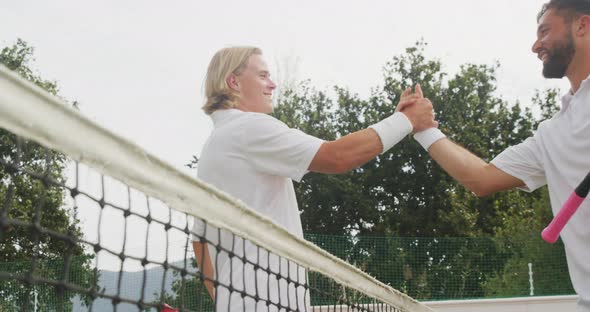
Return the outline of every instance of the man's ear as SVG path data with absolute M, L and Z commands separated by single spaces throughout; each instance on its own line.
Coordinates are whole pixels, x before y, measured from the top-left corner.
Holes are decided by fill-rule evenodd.
M 226 84 L 227 82 L 228 87 L 235 91 L 239 91 L 239 87 L 238 78 L 235 74 L 231 73 L 226 79 Z
M 576 35 L 580 36 L 584 36 L 588 34 L 590 34 L 590 15 L 581 15 L 583 16 L 579 17 L 575 23 L 575 27 L 574 31 Z

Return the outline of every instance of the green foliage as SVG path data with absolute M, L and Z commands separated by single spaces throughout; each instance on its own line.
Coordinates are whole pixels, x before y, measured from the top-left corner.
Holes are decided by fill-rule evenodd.
M 76 239 L 82 237 L 79 222 L 75 216 L 75 208 L 69 207 L 65 201 L 66 195 L 63 188 L 54 186 L 50 181 L 64 182 L 63 172 L 66 165 L 66 157 L 59 153 L 47 150 L 36 143 L 23 140 L 0 128 L 0 156 L 4 161 L 14 164 L 18 169 L 0 166 L 0 217 L 4 219 L 8 218 L 36 226 L 9 225 L 0 227 L 0 264 L 2 272 L 10 272 L 19 276 L 31 275 L 56 280 L 65 280 L 84 288 L 90 288 L 94 281 L 94 273 L 90 267 L 91 255 L 85 253 L 83 247 Z M 16 280 L 1 280 L 0 285 L 0 306 L 15 311 L 27 306 L 31 308 L 36 295 L 41 310 L 71 310 L 74 293 L 68 292 L 60 292 L 57 287 L 27 284 Z M 3 48 L 0 53 L 0 63 L 8 67 L 56 96 L 58 89 L 56 83 L 42 79 L 30 70 L 30 62 L 34 50 L 20 39 L 11 47 Z M 66 234 L 75 239 L 71 240 L 59 239 L 41 232 L 37 229 L 44 229 Z M 65 271 L 64 261 L 71 262 L 68 273 Z M 24 172 L 33 172 L 40 175 L 35 177 Z
M 496 244 L 499 249 L 511 256 L 502 269 L 493 273 L 483 286 L 486 296 L 502 297 L 519 295 L 524 296 L 529 294 L 529 272 L 528 263 L 532 264 L 535 295 L 547 295 L 570 294 L 574 293 L 569 277 L 563 244 L 561 241 L 553 245 L 545 243 L 539 234 L 552 218 L 548 203 L 549 199 L 547 188 L 543 188 L 540 192 L 540 197 L 529 207 L 511 207 L 501 214 L 505 222 L 496 232 Z M 560 259 L 563 261 L 557 261 L 553 259 Z
M 26 79 L 34 83 L 51 94 L 57 95 L 59 89 L 58 88 L 56 82 L 52 81 L 46 80 L 34 73 L 30 66 L 30 64 L 33 59 L 34 49 L 21 39 L 17 39 L 16 43 L 10 47 L 3 48 L 0 53 L 0 63 L 10 69 L 16 72 Z
M 394 148 L 362 167 L 348 174 L 333 176 L 310 174 L 296 188 L 305 232 L 316 233 L 374 235 L 383 234 L 410 237 L 473 236 L 490 235 L 501 222 L 498 213 L 502 208 L 494 204 L 503 194 L 480 199 L 462 187 L 436 165 L 414 140 L 404 140 Z M 507 147 L 519 143 L 532 134 L 537 122 L 529 109 L 523 109 L 518 105 L 510 106 L 495 94 L 495 73 L 498 66 L 465 64 L 454 77 L 442 71 L 442 64 L 436 60 L 428 60 L 422 55 L 426 43 L 418 42 L 415 46 L 407 49 L 405 54 L 393 58 L 384 68 L 384 85 L 375 89 L 369 99 L 363 100 L 343 88 L 335 87 L 336 99 L 331 101 L 323 92 L 314 90 L 307 82 L 287 92 L 275 110 L 275 116 L 290 125 L 312 135 L 328 140 L 362 129 L 392 114 L 401 91 L 420 82 L 425 94 L 433 103 L 442 129 L 451 138 L 484 159 L 489 161 Z M 522 197 L 523 204 L 528 204 L 536 195 Z

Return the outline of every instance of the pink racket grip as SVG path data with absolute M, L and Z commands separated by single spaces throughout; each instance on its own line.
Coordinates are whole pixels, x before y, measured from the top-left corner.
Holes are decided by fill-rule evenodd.
M 590 192 L 590 174 L 589 172 L 571 195 L 549 225 L 542 231 L 542 238 L 549 243 L 555 243 L 564 227 Z
M 573 215 L 582 202 L 584 201 L 585 197 L 580 197 L 574 192 L 573 192 L 561 209 L 548 226 L 543 230 L 541 235 L 543 239 L 547 242 L 552 244 L 556 242 L 562 230 L 569 220 Z

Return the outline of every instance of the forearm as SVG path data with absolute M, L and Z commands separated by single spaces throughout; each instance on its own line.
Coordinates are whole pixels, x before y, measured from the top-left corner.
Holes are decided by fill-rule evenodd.
M 403 113 L 397 113 L 375 124 L 366 129 L 352 133 L 334 141 L 324 143 L 317 152 L 309 167 L 310 171 L 325 173 L 344 173 L 360 166 L 361 166 L 381 153 L 385 152 L 411 133 L 412 129 L 412 125 Z
M 448 139 L 441 139 L 430 146 L 428 151 L 431 157 L 450 175 L 456 180 L 469 189 L 475 192 L 484 168 L 487 164 L 485 161 Z
M 310 166 L 310 171 L 331 174 L 340 173 L 344 173 L 361 166 L 375 157 L 380 154 L 383 148 L 379 137 L 375 131 L 371 129 L 365 129 L 345 136 L 334 141 L 323 143 Z
M 203 280 L 204 284 L 208 291 L 212 299 L 215 300 L 215 290 L 213 281 L 214 279 L 214 270 L 209 253 L 207 244 L 194 241 L 193 246 L 195 256 L 199 270 L 203 276 Z
M 478 196 L 485 196 L 500 191 L 524 185 L 522 181 L 507 174 L 497 168 L 493 165 L 489 164 L 459 145 L 446 138 L 438 140 L 427 149 L 430 155 L 447 173 L 464 186 Z

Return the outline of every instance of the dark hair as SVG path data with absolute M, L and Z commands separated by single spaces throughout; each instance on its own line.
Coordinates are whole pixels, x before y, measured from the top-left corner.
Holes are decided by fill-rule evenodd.
M 567 22 L 571 21 L 575 17 L 582 15 L 590 15 L 590 0 L 550 0 L 548 3 L 544 4 L 542 8 L 537 17 L 537 23 L 543 15 L 550 9 L 555 9 Z

